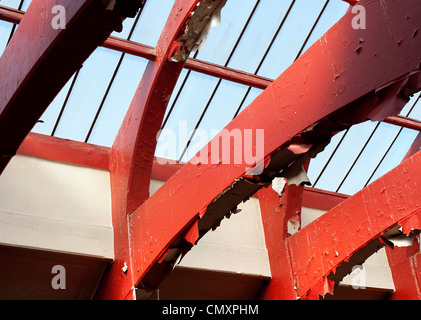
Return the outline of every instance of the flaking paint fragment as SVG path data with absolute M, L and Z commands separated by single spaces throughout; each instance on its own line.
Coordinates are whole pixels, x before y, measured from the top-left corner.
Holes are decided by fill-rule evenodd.
M 286 178 L 288 185 L 298 185 L 296 186 L 305 185 L 311 185 L 311 184 L 308 177 L 306 172 L 302 166 L 302 165 L 293 164 L 293 165 L 282 171 L 282 176 Z
M 307 295 L 307 299 L 314 300 L 319 300 L 320 298 L 324 298 L 328 293 L 332 295 L 333 295 L 334 291 L 335 282 L 331 280 L 330 280 L 326 277 L 325 277 L 319 281 L 309 292 Z
M 221 11 L 227 0 L 202 0 L 197 5 L 191 17 L 187 22 L 182 36 L 177 41 L 180 47 L 175 53 L 169 56 L 170 60 L 174 62 L 185 62 L 192 51 L 202 48 L 206 41 L 212 27 L 218 25 L 221 20 Z
M 288 234 L 293 235 L 299 231 L 300 229 L 300 221 L 297 215 L 297 219 L 293 219 L 293 218 L 288 221 L 287 226 L 287 230 Z
M 297 155 L 303 154 L 309 151 L 313 146 L 314 145 L 308 144 L 291 144 L 288 148 L 290 151 Z
M 192 227 L 189 230 L 184 237 L 185 240 L 194 246 L 196 243 L 199 237 L 199 232 L 198 221 L 196 220 Z
M 412 227 L 407 227 L 406 224 L 411 222 L 413 223 L 418 222 L 418 218 L 417 221 L 413 220 L 407 220 L 403 223 L 401 223 L 405 225 L 405 232 L 403 232 L 403 228 L 401 225 L 397 225 L 394 227 L 383 233 L 382 237 L 385 244 L 393 248 L 394 246 L 399 247 L 409 247 L 413 245 L 415 237 L 420 233 L 419 229 Z
M 282 195 L 285 189 L 285 187 L 287 184 L 287 182 L 285 178 L 279 178 L 277 177 L 273 179 L 272 184 L 272 189 L 278 193 L 279 197 L 282 197 Z

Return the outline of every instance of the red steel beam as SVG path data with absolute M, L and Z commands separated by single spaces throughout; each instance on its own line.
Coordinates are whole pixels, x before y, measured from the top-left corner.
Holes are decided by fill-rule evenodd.
M 257 296 L 257 300 L 295 300 L 296 298 L 293 279 L 294 277 L 291 268 L 289 268 L 290 263 L 288 250 L 284 243 L 288 236 L 285 231 L 287 228 L 288 219 L 286 217 L 286 211 L 283 207 L 282 198 L 271 187 L 260 190 L 258 193 L 266 246 L 268 253 L 269 262 L 271 270 L 271 280 L 262 286 Z M 288 196 L 289 191 L 287 187 L 283 195 L 284 201 Z
M 27 136 L 17 151 L 18 154 L 41 158 L 56 161 L 83 166 L 105 170 L 109 170 L 110 148 L 64 139 L 30 132 Z
M 48 106 L 68 80 L 89 56 L 113 31 L 122 28 L 122 12 L 131 1 L 121 2 L 113 8 L 107 8 L 107 3 L 100 0 L 70 0 L 52 1 L 34 0 L 29 7 L 17 30 L 0 59 L 0 167 L 0 174 L 15 153 L 19 146 Z M 55 16 L 51 9 L 56 5 L 62 5 L 66 10 L 66 29 L 54 29 L 51 22 Z
M 234 69 L 191 58 L 188 58 L 184 66 L 186 69 L 216 77 L 241 84 L 261 89 L 265 89 L 274 81 L 271 79 Z M 155 48 L 146 45 L 112 36 L 111 36 L 102 43 L 103 47 L 122 52 L 147 59 L 153 62 L 156 58 Z M 7 21 L 18 25 L 25 13 L 22 11 L 0 5 L 0 20 Z M 421 126 L 419 121 L 400 116 L 387 118 L 384 121 L 395 125 L 416 130 L 421 131 Z M 359 1 L 347 0 L 351 5 L 355 5 Z
M 401 116 L 397 116 L 389 117 L 384 120 L 384 122 L 395 125 L 414 130 L 419 131 L 421 131 L 421 121 Z
M 0 6 L 0 20 L 6 21 L 15 24 L 19 24 L 23 18 L 24 12 L 21 11 L 16 9 L 11 8 L 4 6 Z
M 250 106 L 226 127 L 226 131 L 249 129 L 253 132 L 264 128 L 264 159 L 265 169 L 262 174 L 252 177 L 246 167 L 250 166 L 243 157 L 243 165 L 227 165 L 214 161 L 208 150 L 221 138 L 222 133 L 216 136 L 202 151 L 203 157 L 199 164 L 188 163 L 129 217 L 131 225 L 130 231 L 133 256 L 132 266 L 135 271 L 134 284 L 152 290 L 158 286 L 174 255 L 185 254 L 200 237 L 219 223 L 226 215 L 235 210 L 237 204 L 245 200 L 265 185 L 270 183 L 272 177 L 285 173 L 302 164 L 322 149 L 328 142 L 333 134 L 356 123 L 369 119 L 378 121 L 399 113 L 410 98 L 403 93 L 420 89 L 419 77 L 421 57 L 421 39 L 414 30 L 420 29 L 421 13 L 418 9 L 419 0 L 406 1 L 390 0 L 380 3 L 372 0 L 360 1 L 366 7 L 367 21 L 372 21 L 377 27 L 364 30 L 355 30 L 351 27 L 354 16 L 349 12 L 299 59 L 261 94 Z M 251 149 L 256 150 L 255 140 Z M 394 30 L 389 33 L 382 30 Z
M 40 158 L 49 160 L 56 161 L 104 170 L 110 170 L 110 156 L 111 148 L 86 143 L 30 132 L 18 149 L 17 154 Z M 151 179 L 166 181 L 180 169 L 185 164 L 180 162 L 162 164 L 170 160 L 158 158 L 154 158 L 151 176 Z
M 110 170 L 109 163 L 111 148 L 86 143 L 30 132 L 25 139 L 19 148 L 17 154 L 73 164 L 106 170 Z M 303 206 L 327 211 L 350 197 L 346 195 L 308 187 L 304 187 L 303 202 Z M 167 181 L 183 167 L 185 163 L 171 161 L 167 159 L 155 158 L 153 164 L 151 178 L 156 180 Z
M 419 244 L 420 240 L 419 235 L 414 240 L 415 244 L 413 246 L 401 248 L 394 248 L 386 247 L 386 252 L 394 283 L 395 291 L 390 297 L 391 300 L 421 300 L 421 289 L 420 285 L 421 273 L 421 267 L 420 260 L 421 256 Z M 421 132 L 415 140 L 413 144 L 404 158 L 403 162 L 407 160 L 419 152 L 421 148 Z
M 261 89 L 267 88 L 274 80 L 267 78 L 252 74 L 226 67 L 192 58 L 188 58 L 184 66 L 186 69 L 234 82 Z M 113 37 L 110 37 L 104 42 L 103 46 L 107 48 L 130 54 L 147 59 L 152 61 L 156 59 L 156 55 L 153 47 L 151 47 L 138 43 Z
M 286 240 L 286 245 L 288 249 L 291 269 L 294 276 L 297 297 L 301 298 L 316 299 L 333 290 L 333 286 L 352 270 L 353 266 L 362 264 L 368 257 L 384 245 L 383 233 L 398 224 L 403 228 L 403 234 L 408 234 L 412 230 L 421 228 L 421 197 L 421 152 L 414 156 L 352 197 L 345 201 Z
M 132 256 L 137 254 L 131 241 L 128 221 L 135 209 L 149 197 L 149 186 L 156 144 L 156 136 L 162 123 L 167 105 L 176 83 L 190 52 L 213 14 L 225 2 L 221 0 L 208 1 L 192 0 L 176 0 L 162 34 L 155 49 L 157 55 L 155 61 L 150 61 L 147 67 L 112 148 L 110 168 L 111 176 L 112 204 L 114 236 L 115 260 L 113 264 L 106 274 L 97 293 L 97 298 L 104 299 L 131 299 L 135 298 L 137 271 L 132 262 Z M 131 222 L 134 226 L 142 222 L 136 220 Z M 124 270 L 125 265 L 128 269 Z

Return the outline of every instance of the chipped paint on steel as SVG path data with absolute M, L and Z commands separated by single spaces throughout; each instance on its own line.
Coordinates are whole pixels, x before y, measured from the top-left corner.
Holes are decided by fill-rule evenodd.
M 172 62 L 186 62 L 191 52 L 199 49 L 203 46 L 210 31 L 211 27 L 218 25 L 220 22 L 220 17 L 221 11 L 227 0 L 202 0 L 198 2 L 186 24 L 183 34 L 178 39 L 173 42 L 170 54 L 168 57 Z
M 288 245 L 291 255 L 292 266 L 298 286 L 297 294 L 301 297 L 313 297 L 313 292 L 324 296 L 325 292 L 320 291 L 319 280 L 327 277 L 337 283 L 352 270 L 353 266 L 363 263 L 366 258 L 385 245 L 387 231 L 397 225 L 404 225 L 401 230 L 406 234 L 420 227 L 421 200 L 418 196 L 421 192 L 421 154 L 418 154 L 336 207 L 287 240 Z

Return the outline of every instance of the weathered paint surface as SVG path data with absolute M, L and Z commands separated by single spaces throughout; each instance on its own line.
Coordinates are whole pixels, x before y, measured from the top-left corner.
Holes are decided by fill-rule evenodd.
M 107 10 L 104 1 L 96 0 L 73 0 L 69 1 L 39 0 L 34 0 L 30 5 L 20 25 L 0 59 L 0 67 L 1 73 L 0 84 L 0 174 L 22 142 L 50 103 L 72 75 L 98 46 L 115 30 L 121 29 L 123 14 L 118 10 Z M 53 6 L 59 4 L 66 8 L 66 16 L 67 20 L 66 29 L 53 29 L 51 22 L 53 17 L 52 10 Z M 125 9 L 121 5 L 118 9 Z
M 75 164 L 90 167 L 106 170 L 109 170 L 109 162 L 110 148 L 74 141 L 34 133 L 30 132 L 27 136 L 17 151 L 18 154 L 26 155 L 36 157 L 57 161 Z
M 132 226 L 131 233 L 134 259 L 133 266 L 137 280 L 142 281 L 153 272 L 154 281 L 150 282 L 150 288 L 159 284 L 160 272 L 168 268 L 158 263 L 169 248 L 185 254 L 190 248 L 183 239 L 185 235 L 198 220 L 200 235 L 217 226 L 221 219 L 235 209 L 237 204 L 246 199 L 265 185 L 269 184 L 272 177 L 284 170 L 303 164 L 307 158 L 316 155 L 329 140 L 333 133 L 366 119 L 381 120 L 398 113 L 408 100 L 405 92 L 419 89 L 418 75 L 420 63 L 421 41 L 414 33 L 421 21 L 421 12 L 417 11 L 419 0 L 403 2 L 392 0 L 380 3 L 372 0 L 360 1 L 367 9 L 367 19 L 377 27 L 364 30 L 354 30 L 351 23 L 353 16 L 350 12 L 273 83 L 243 112 L 226 127 L 228 131 L 247 128 L 252 130 L 265 129 L 264 163 L 265 169 L 262 175 L 251 177 L 245 165 L 206 164 L 212 162 L 210 153 L 207 160 L 196 165 L 188 163 L 149 199 L 131 215 Z M 293 144 L 313 145 L 307 153 L 295 154 L 287 149 Z M 324 280 L 320 287 L 331 291 L 331 282 Z M 306 294 L 305 286 L 301 286 L 300 295 Z M 319 278 L 312 286 L 323 280 Z
M 403 232 L 407 233 L 412 229 L 420 228 L 421 208 L 421 153 L 417 154 L 352 197 L 345 201 L 286 240 L 286 244 L 290 253 L 290 261 L 294 275 L 294 279 L 297 284 L 297 297 L 304 298 L 317 298 L 326 294 L 326 280 L 337 282 L 351 271 L 352 267 L 363 262 L 371 254 L 384 245 L 383 233 L 398 224 L 403 226 Z
M 393 278 L 396 292 L 389 298 L 393 300 L 421 300 L 421 283 L 420 246 L 420 239 L 418 235 L 414 240 L 414 244 L 412 246 L 403 248 L 395 247 L 394 248 L 386 247 L 386 252 L 390 268 L 391 268 Z M 419 152 L 421 147 L 421 134 L 419 134 L 403 160 L 404 162 Z M 417 226 L 420 229 L 419 221 L 410 220 L 402 224 L 402 228 L 407 230 Z M 416 215 L 413 219 L 418 219 Z
M 174 62 L 172 58 L 180 49 L 187 53 L 183 41 L 188 41 L 183 38 L 190 19 L 195 16 L 195 11 L 206 6 L 205 15 L 200 19 L 196 15 L 195 19 L 204 20 L 208 19 L 221 1 L 200 0 L 176 0 L 166 25 L 155 50 L 157 56 L 155 60 L 149 62 L 111 151 L 110 169 L 111 173 L 113 224 L 115 232 L 115 262 L 105 276 L 98 292 L 97 298 L 112 299 L 133 299 L 133 288 L 140 282 L 132 260 L 136 253 L 130 240 L 131 234 L 130 230 L 142 222 L 135 220 L 129 221 L 136 208 L 149 198 L 149 187 L 156 143 L 156 137 L 161 125 L 169 99 L 183 67 L 185 61 Z M 199 26 L 196 30 L 195 36 L 199 38 L 201 31 Z M 125 262 L 128 266 L 128 271 L 121 272 Z
M 268 252 L 272 278 L 270 282 L 266 283 L 260 291 L 257 298 L 263 300 L 271 300 L 284 299 L 292 300 L 296 299 L 296 287 L 293 280 L 294 276 L 291 266 L 288 249 L 284 241 L 290 236 L 287 231 L 287 227 L 288 221 L 292 212 L 301 211 L 301 204 L 299 200 L 294 200 L 295 194 L 299 191 L 297 186 L 286 186 L 281 198 L 271 187 L 262 189 L 258 193 L 264 229 L 266 245 Z

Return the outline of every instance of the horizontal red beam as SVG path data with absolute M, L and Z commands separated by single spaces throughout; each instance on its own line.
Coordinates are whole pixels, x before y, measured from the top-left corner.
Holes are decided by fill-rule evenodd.
M 23 16 L 24 12 L 11 8 L 4 6 L 0 6 L 0 20 L 6 21 L 15 24 L 19 24 Z
M 185 68 L 194 71 L 212 76 L 237 83 L 265 90 L 274 80 L 267 78 L 248 73 L 233 69 L 202 61 L 195 59 L 189 58 L 185 64 Z
M 109 166 L 110 148 L 46 135 L 34 133 L 29 133 L 17 151 L 18 154 L 41 158 L 49 160 L 90 167 L 105 170 L 109 170 Z M 303 206 L 327 211 L 347 199 L 350 196 L 314 188 L 304 187 Z M 167 181 L 183 167 L 185 163 L 168 161 L 164 159 L 155 158 L 152 169 L 151 178 L 156 180 Z
M 122 52 L 143 58 L 148 59 L 146 60 L 154 61 L 157 57 L 155 50 L 155 48 L 145 45 L 131 41 L 111 36 L 103 43 L 103 47 L 117 51 Z
M 392 116 L 394 117 L 389 117 L 384 120 L 384 122 L 409 129 L 415 130 L 417 131 L 421 131 L 421 121 L 401 116 Z
M 347 195 L 332 192 L 313 188 L 305 187 L 304 190 L 302 205 L 304 207 L 312 208 L 326 211 L 330 210 L 344 201 L 350 197 Z
M 55 161 L 105 170 L 109 170 L 110 154 L 111 148 L 56 137 L 30 132 L 19 148 L 17 154 L 40 158 Z M 151 179 L 166 181 L 180 169 L 185 163 L 170 163 L 164 159 L 155 158 L 153 163 Z
M 29 133 L 19 148 L 17 152 L 19 154 L 72 164 L 107 170 L 109 170 L 109 166 L 110 148 L 59 138 L 35 133 Z

